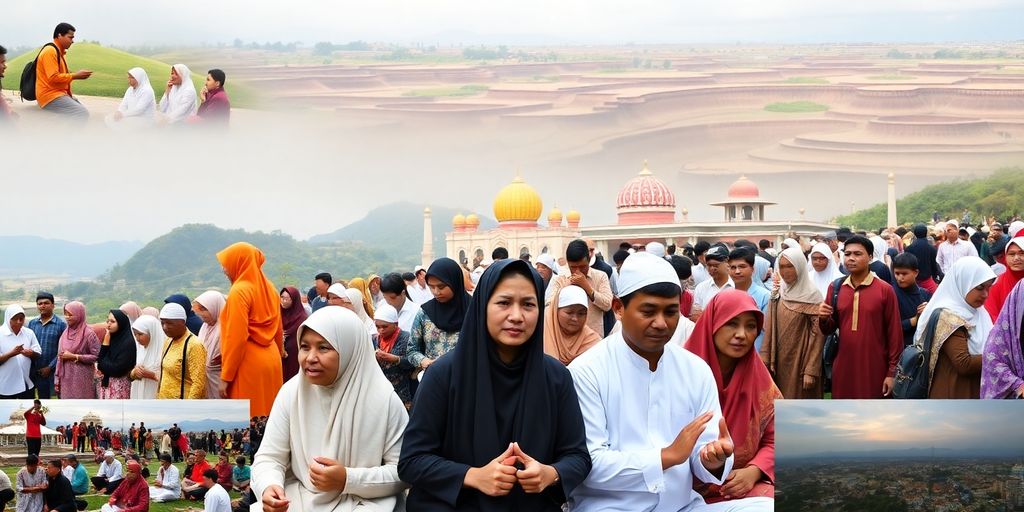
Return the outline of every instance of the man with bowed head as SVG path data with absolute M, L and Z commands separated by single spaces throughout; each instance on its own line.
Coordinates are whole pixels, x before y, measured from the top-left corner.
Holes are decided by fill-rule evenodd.
M 732 469 L 735 446 L 721 412 L 716 382 L 709 366 L 701 358 L 670 342 L 679 320 L 680 283 L 670 262 L 641 251 L 626 258 L 619 273 L 619 294 L 613 305 L 623 326 L 569 364 L 584 418 L 587 444 L 593 463 L 591 473 L 570 497 L 570 509 L 580 511 L 629 510 L 734 510 L 728 502 L 707 505 L 694 490 L 694 480 L 721 485 Z

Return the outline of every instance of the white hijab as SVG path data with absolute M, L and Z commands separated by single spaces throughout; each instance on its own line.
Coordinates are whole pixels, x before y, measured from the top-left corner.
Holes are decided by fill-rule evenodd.
M 886 260 L 888 244 L 881 236 L 875 235 L 869 238 L 873 246 L 873 257 L 872 261 L 879 261 L 886 265 Z
M 782 244 L 783 245 L 787 246 L 787 250 L 789 248 L 797 247 L 795 248 L 800 248 L 802 251 L 802 247 L 800 243 L 795 240 L 791 238 L 785 238 Z
M 375 358 L 373 345 L 356 314 L 342 307 L 327 307 L 314 312 L 297 330 L 296 339 L 301 339 L 306 329 L 310 329 L 324 337 L 339 354 L 338 374 L 332 386 L 313 385 L 301 372 L 286 383 L 279 393 L 285 394 L 286 400 L 277 400 L 278 405 L 285 404 L 290 408 L 289 417 L 294 419 L 290 425 L 291 471 L 300 483 L 300 496 L 289 496 L 291 500 L 301 499 L 302 510 L 331 511 L 352 511 L 361 500 L 348 494 L 315 491 L 307 468 L 314 457 L 324 457 L 336 460 L 345 467 L 371 468 L 381 466 L 384 455 L 388 448 L 389 415 L 381 414 L 380 407 L 390 400 L 399 400 L 391 384 L 383 374 Z M 392 510 L 397 502 L 396 496 L 373 499 L 378 508 L 372 510 Z
M 129 70 L 128 72 L 139 84 L 135 87 L 128 86 L 118 110 L 126 117 L 153 117 L 156 107 L 155 94 L 146 72 L 142 67 L 136 67 Z
M 371 336 L 376 333 L 376 328 L 374 323 L 365 310 L 363 303 L 364 297 L 360 291 L 360 290 L 353 288 L 347 288 L 344 292 L 352 304 L 356 314 L 363 323 L 365 329 L 367 329 L 367 333 Z
M 15 336 L 10 326 L 13 317 L 19 314 L 25 314 L 25 312 L 21 305 L 13 304 L 6 307 L 4 315 L 4 321 L 2 327 L 0 327 L 0 335 L 7 336 Z M 19 333 L 19 334 L 27 328 L 27 321 Z
M 785 281 L 780 279 L 780 297 L 786 301 L 813 304 L 821 304 L 824 294 L 819 291 L 812 279 L 808 270 L 809 264 L 798 245 L 784 250 L 776 261 L 776 272 L 778 272 L 779 259 L 784 258 L 792 264 L 796 271 L 796 282 L 790 287 Z
M 968 349 L 971 355 L 981 355 L 984 345 L 993 326 L 993 322 L 984 307 L 976 308 L 969 305 L 965 299 L 968 293 L 976 287 L 996 277 L 991 268 L 980 257 L 964 256 L 956 261 L 951 268 L 949 273 L 945 276 L 920 317 L 923 321 L 919 322 L 914 337 L 915 342 L 919 341 L 923 336 L 932 313 L 938 308 L 945 308 L 965 320 L 969 329 Z
M 197 93 L 194 85 L 191 80 L 191 72 L 185 64 L 175 64 L 173 68 L 181 78 L 181 85 L 172 86 L 160 101 L 159 110 L 165 114 L 171 123 L 179 122 L 196 113 L 198 106 Z
M 163 341 L 166 337 L 159 319 L 148 315 L 141 315 L 132 325 L 133 330 L 148 333 L 150 341 L 147 347 L 144 347 L 136 341 L 136 365 L 141 366 L 148 370 L 155 372 L 158 380 L 142 379 L 132 381 L 130 398 L 135 399 L 155 399 L 158 391 L 161 369 L 162 349 Z
M 210 312 L 216 323 L 212 326 L 204 322 L 198 335 L 206 350 L 207 358 L 206 362 L 207 376 L 207 399 L 219 399 L 220 371 L 222 366 L 218 363 L 213 365 L 213 360 L 219 358 L 221 354 L 221 341 L 220 336 L 221 326 L 219 322 L 219 317 L 226 303 L 226 298 L 220 291 L 210 290 L 199 295 L 195 300 Z
M 813 247 L 808 257 L 808 263 L 807 268 L 812 280 L 824 299 L 828 292 L 829 286 L 834 280 L 844 276 L 839 270 L 831 250 L 827 244 L 820 242 Z M 824 271 L 819 272 L 815 270 L 811 262 L 811 257 L 816 253 L 824 255 L 828 260 L 828 265 Z

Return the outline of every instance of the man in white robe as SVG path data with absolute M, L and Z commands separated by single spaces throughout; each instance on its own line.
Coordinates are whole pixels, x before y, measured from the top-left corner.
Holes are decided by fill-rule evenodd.
M 169 454 L 165 453 L 160 455 L 160 467 L 153 485 L 149 487 L 150 500 L 154 502 L 161 502 L 174 501 L 181 498 L 181 481 L 178 469 L 172 463 L 172 458 Z
M 633 510 L 654 511 L 710 510 L 714 511 L 773 510 L 773 499 L 746 499 L 707 505 L 693 487 L 694 480 L 721 485 L 732 468 L 734 445 L 721 413 L 716 384 L 710 367 L 702 360 L 671 341 L 679 318 L 679 281 L 668 261 L 642 252 L 627 257 L 620 272 L 621 297 L 614 300 L 615 311 L 622 317 L 622 331 L 606 338 L 569 364 L 580 402 L 593 470 L 570 498 L 570 510 L 584 512 Z

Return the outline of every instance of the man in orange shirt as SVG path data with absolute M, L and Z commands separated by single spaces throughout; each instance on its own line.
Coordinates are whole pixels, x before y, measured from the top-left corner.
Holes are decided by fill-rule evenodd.
M 70 73 L 64 56 L 74 41 L 75 29 L 71 24 L 61 22 L 57 25 L 53 34 L 53 46 L 45 45 L 38 56 L 36 72 L 36 96 L 38 105 L 44 110 L 60 115 L 64 115 L 81 122 L 88 121 L 89 112 L 79 101 L 72 96 L 71 81 L 88 79 L 93 73 L 89 70 L 80 70 L 74 73 Z

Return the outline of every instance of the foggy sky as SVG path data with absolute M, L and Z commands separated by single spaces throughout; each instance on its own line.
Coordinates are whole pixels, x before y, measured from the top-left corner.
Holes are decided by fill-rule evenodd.
M 1024 452 L 1024 440 L 1019 431 L 1024 415 L 1024 404 L 998 400 L 924 400 L 908 401 L 878 400 L 841 400 L 807 401 L 785 400 L 776 402 L 776 452 L 790 457 L 835 451 L 848 452 L 933 447 L 959 450 L 982 447 L 988 451 L 999 446 L 1008 456 Z
M 133 422 L 137 424 L 141 421 L 153 426 L 209 419 L 217 419 L 229 422 L 248 424 L 249 405 L 247 400 L 219 400 L 213 401 L 195 400 L 43 400 L 43 406 L 49 408 L 47 415 L 47 426 L 54 429 L 59 425 L 80 421 L 88 412 L 94 412 L 102 418 L 106 427 L 116 428 L 120 426 L 123 417 L 125 431 Z M 25 408 L 31 407 L 31 400 L 0 400 L 0 423 L 6 423 L 12 412 L 20 407 Z
M 781 43 L 814 42 L 1011 40 L 1022 38 L 1017 20 L 1024 18 L 1024 4 L 1016 0 L 866 0 L 855 2 L 823 2 L 812 0 L 724 0 L 709 2 L 698 0 L 568 0 L 553 2 L 547 0 L 418 2 L 413 0 L 386 0 L 367 2 L 312 0 L 265 2 L 238 0 L 196 3 L 168 2 L 50 0 L 43 3 L 31 0 L 4 1 L 0 25 L 0 44 L 10 47 L 37 45 L 49 38 L 56 23 L 65 20 L 77 26 L 79 38 L 120 45 L 226 43 L 234 40 L 300 42 L 367 40 L 377 42 L 440 44 L 579 44 L 768 42 Z

